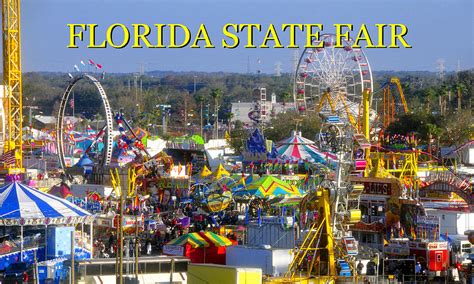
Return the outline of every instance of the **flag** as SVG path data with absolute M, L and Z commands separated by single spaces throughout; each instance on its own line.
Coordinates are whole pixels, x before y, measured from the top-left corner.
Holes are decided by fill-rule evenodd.
M 188 176 L 191 176 L 192 174 L 192 166 L 193 168 L 192 163 L 188 163 Z
M 137 194 L 135 197 L 134 204 L 134 206 L 135 210 L 139 210 L 139 206 L 140 204 L 139 199 Z
M 416 232 L 413 226 L 411 228 L 411 235 L 414 240 L 416 240 Z
M 15 148 L 4 153 L 1 157 L 1 162 L 5 163 L 6 166 L 10 166 L 15 165 Z
M 90 59 L 88 60 L 90 65 L 95 65 L 96 63 L 92 60 Z
M 80 70 L 78 66 L 76 65 L 74 65 L 74 69 L 78 72 L 80 72 Z
M 96 66 L 98 69 L 102 69 L 102 65 L 97 63 Z
M 85 66 L 84 60 L 83 62 L 81 59 L 80 64 L 84 66 Z
M 102 74 L 101 79 L 104 80 L 105 80 L 105 73 L 107 72 L 103 71 Z

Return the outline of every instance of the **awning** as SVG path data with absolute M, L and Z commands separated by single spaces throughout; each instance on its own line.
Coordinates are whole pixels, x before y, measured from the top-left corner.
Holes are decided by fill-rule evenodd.
M 188 243 L 190 244 L 192 248 L 205 247 L 209 247 L 210 245 L 204 238 L 199 235 L 199 233 L 191 233 L 184 235 L 168 242 L 167 245 L 184 245 Z
M 223 246 L 230 246 L 233 244 L 231 240 L 227 238 L 217 234 L 210 232 L 200 232 L 203 233 L 205 237 L 211 241 L 214 245 L 218 247 Z

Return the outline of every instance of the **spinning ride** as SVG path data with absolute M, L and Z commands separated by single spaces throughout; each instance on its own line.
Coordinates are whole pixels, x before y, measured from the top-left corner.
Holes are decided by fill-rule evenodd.
M 313 46 L 317 46 L 324 41 L 324 47 L 318 48 L 306 48 L 300 58 L 295 75 L 294 94 L 294 100 L 297 110 L 302 114 L 308 111 L 324 112 L 339 115 L 344 121 L 348 121 L 351 125 L 356 126 L 358 118 L 361 112 L 360 108 L 362 103 L 364 90 L 373 90 L 373 82 L 371 68 L 368 60 L 364 52 L 360 49 L 352 48 L 353 42 L 352 40 L 341 39 L 343 48 L 335 48 L 336 38 L 334 34 L 326 34 L 313 42 Z
M 190 194 L 194 201 L 196 205 L 202 208 L 206 211 L 210 213 L 216 213 L 225 210 L 232 203 L 233 197 L 231 190 L 237 185 L 237 182 L 232 178 L 228 176 L 222 176 L 220 179 L 216 179 L 209 183 L 199 182 L 191 186 L 190 190 Z

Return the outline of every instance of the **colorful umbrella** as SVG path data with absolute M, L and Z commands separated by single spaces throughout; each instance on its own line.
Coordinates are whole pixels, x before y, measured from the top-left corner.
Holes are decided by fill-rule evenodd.
M 292 185 L 289 185 L 285 182 L 275 177 L 271 176 L 264 176 L 247 186 L 247 191 L 251 194 L 259 197 L 278 196 L 301 196 L 302 194 L 298 188 Z
M 306 160 L 307 161 L 317 163 L 326 163 L 327 161 L 336 160 L 337 158 L 335 155 L 327 152 L 322 152 L 315 146 L 315 142 L 305 138 L 301 136 L 301 132 L 293 131 L 292 136 L 284 140 L 277 143 L 278 145 L 277 150 L 280 156 L 287 160 L 296 161 Z
M 190 233 L 177 238 L 167 243 L 167 245 L 184 245 L 188 243 L 190 244 L 192 248 L 205 247 L 209 247 L 210 245 L 199 233 L 195 232 L 196 233 Z

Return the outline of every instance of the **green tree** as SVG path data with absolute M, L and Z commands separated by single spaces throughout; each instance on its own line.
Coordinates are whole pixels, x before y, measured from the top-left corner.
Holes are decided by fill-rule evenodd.
M 429 113 L 433 112 L 432 111 L 433 106 L 436 104 L 436 98 L 437 98 L 435 89 L 431 87 L 432 88 L 427 88 L 424 93 L 424 100 L 426 107 L 427 112 Z
M 313 141 L 319 132 L 321 123 L 320 117 L 315 113 L 311 112 L 304 116 L 299 116 L 298 112 L 292 111 L 287 111 L 289 112 L 279 114 L 274 118 L 270 120 L 270 127 L 265 130 L 264 134 L 267 139 L 272 140 L 276 142 L 290 136 L 292 131 L 295 130 L 301 131 L 303 136 Z
M 244 144 L 247 139 L 249 135 L 248 131 L 244 129 L 243 124 L 240 120 L 239 120 L 234 123 L 234 127 L 230 133 L 230 137 L 231 137 L 230 141 L 230 145 L 234 150 L 237 154 L 241 154 L 244 149 Z
M 282 102 L 283 100 L 283 105 L 287 105 L 285 104 L 288 103 L 290 100 L 292 96 L 289 92 L 284 92 L 281 94 Z

